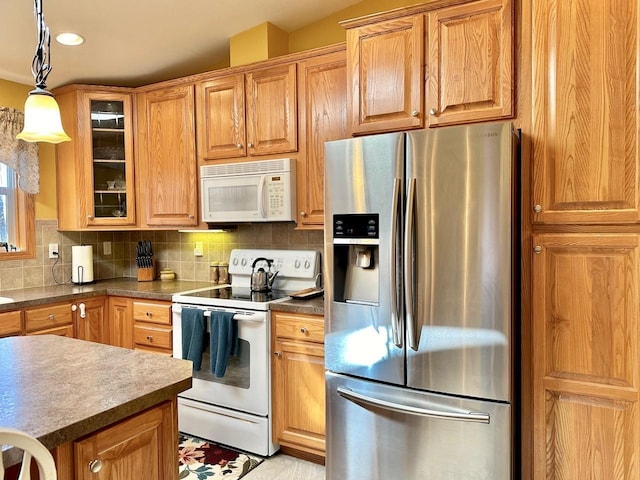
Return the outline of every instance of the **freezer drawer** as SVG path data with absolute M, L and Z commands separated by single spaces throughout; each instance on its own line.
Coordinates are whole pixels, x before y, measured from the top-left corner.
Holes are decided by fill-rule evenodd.
M 326 464 L 327 480 L 387 480 L 391 478 L 402 478 L 406 480 L 511 480 L 513 467 L 512 438 L 512 406 L 505 403 L 472 400 L 409 390 L 327 372 L 327 455 Z

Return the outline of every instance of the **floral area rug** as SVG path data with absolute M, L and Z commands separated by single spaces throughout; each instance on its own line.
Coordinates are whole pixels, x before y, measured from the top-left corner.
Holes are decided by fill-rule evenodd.
M 179 479 L 196 480 L 215 480 L 219 479 L 236 480 L 241 478 L 262 462 L 262 458 L 237 451 L 201 439 L 180 434 L 179 439 Z

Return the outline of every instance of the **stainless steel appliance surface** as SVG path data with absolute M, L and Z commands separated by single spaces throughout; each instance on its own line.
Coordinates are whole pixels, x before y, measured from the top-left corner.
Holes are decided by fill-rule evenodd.
M 517 302 L 517 233 L 519 229 L 516 185 L 518 138 L 511 123 L 492 123 L 377 135 L 325 143 L 325 361 L 327 369 L 327 479 L 332 480 L 379 480 L 396 477 L 401 470 L 405 479 L 443 479 L 506 480 L 514 478 L 516 393 L 514 388 Z
M 201 309 L 207 329 L 203 336 L 202 362 L 200 370 L 194 370 L 192 388 L 180 394 L 178 400 L 178 426 L 180 431 L 260 455 L 270 456 L 280 447 L 272 441 L 271 421 L 270 318 L 269 307 L 271 303 L 289 299 L 288 293 L 316 286 L 320 272 L 320 255 L 317 251 L 285 250 L 260 250 L 236 249 L 231 252 L 229 266 L 231 284 L 179 293 L 173 296 L 173 356 L 182 359 L 182 316 L 184 309 Z M 237 326 L 237 351 L 229 359 L 224 373 L 221 377 L 210 368 L 212 355 L 210 339 L 212 335 L 210 317 L 220 312 L 232 313 Z M 267 257 L 280 273 L 273 281 L 274 290 L 265 292 L 252 292 L 251 279 L 254 259 Z

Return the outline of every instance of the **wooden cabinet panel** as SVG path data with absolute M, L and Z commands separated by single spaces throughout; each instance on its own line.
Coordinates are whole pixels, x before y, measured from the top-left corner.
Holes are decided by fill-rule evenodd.
M 24 310 L 25 320 L 25 329 L 27 333 L 31 333 L 40 330 L 69 325 L 73 326 L 72 303 L 64 303 L 62 304 L 57 304 L 40 307 L 29 308 Z
M 423 127 L 424 81 L 424 14 L 395 19 L 349 29 L 346 33 L 347 45 L 347 80 L 351 90 L 351 98 L 348 115 L 352 134 L 357 134 L 409 129 Z
M 511 0 L 482 0 L 476 2 L 433 10 L 428 15 L 428 86 L 427 109 L 429 126 L 480 121 L 510 117 L 513 113 L 513 6 Z
M 65 194 L 57 196 L 57 208 L 58 228 L 64 230 L 119 228 L 136 225 L 136 207 L 134 183 L 133 120 L 133 90 L 119 87 L 104 87 L 72 85 L 56 91 L 56 98 L 60 106 L 62 122 L 66 131 L 70 132 L 72 140 L 56 145 L 56 178 L 57 190 Z
M 65 325 L 62 326 L 44 329 L 39 330 L 28 333 L 30 335 L 55 335 L 64 336 L 70 338 L 75 338 L 74 331 L 74 325 Z
M 533 236 L 537 252 L 533 259 L 533 324 L 534 428 L 535 432 L 533 462 L 535 479 L 582 478 L 637 479 L 638 443 L 640 436 L 640 421 L 637 414 L 640 380 L 638 344 L 640 309 L 639 275 L 640 271 L 640 237 L 635 234 L 541 234 Z M 594 470 L 600 473 L 593 478 Z
M 4 336 L 15 335 L 20 335 L 22 331 L 22 318 L 21 311 L 17 310 L 18 311 L 12 311 L 0 313 L 0 337 Z
M 131 302 L 130 298 L 118 297 L 109 297 L 109 339 L 111 345 L 134 349 L 133 330 L 133 320 Z
M 134 324 L 134 340 L 136 345 L 148 346 L 160 348 L 168 350 L 172 350 L 172 328 L 164 328 L 157 326 L 144 325 L 140 324 Z
M 138 131 L 139 135 L 139 167 L 138 186 L 145 213 L 144 221 L 147 226 L 194 226 L 198 224 L 198 196 L 197 167 L 195 142 L 194 86 L 187 84 L 150 91 L 140 95 L 139 102 Z
M 171 325 L 172 321 L 171 316 L 171 302 L 155 301 L 144 301 L 134 300 L 132 303 L 133 320 L 167 325 Z
M 135 348 L 155 353 L 171 355 L 173 347 L 172 338 L 172 315 L 170 302 L 149 300 L 132 300 L 133 339 Z
M 141 413 L 74 443 L 75 475 L 76 480 L 136 480 L 143 479 L 172 480 L 178 477 L 177 440 L 177 426 L 175 422 L 175 405 L 172 401 L 165 403 Z M 101 461 L 101 467 L 98 472 L 92 473 L 88 465 L 97 460 Z
M 638 107 L 638 60 L 640 53 L 638 38 L 638 1 L 620 2 L 612 0 L 589 0 L 581 1 L 540 0 L 531 3 L 532 27 L 532 47 L 533 193 L 534 223 L 631 223 L 639 220 L 638 197 L 638 139 L 640 111 Z
M 347 114 L 347 81 L 345 52 L 341 51 L 301 61 L 298 66 L 299 122 L 302 155 L 297 160 L 297 185 L 298 227 L 321 228 L 324 223 L 324 142 L 348 137 Z
M 109 342 L 109 334 L 107 322 L 106 303 L 106 297 L 97 297 L 80 300 L 74 304 L 78 308 L 74 311 L 77 338 L 84 340 L 108 344 Z M 82 313 L 84 309 L 84 317 Z
M 273 433 L 274 441 L 292 449 L 321 457 L 325 456 L 325 379 L 323 338 L 324 334 L 324 322 L 322 316 L 289 313 L 274 311 L 272 315 L 273 356 L 272 367 L 273 381 L 272 385 L 274 410 L 273 419 Z
M 292 152 L 297 150 L 297 122 L 296 63 L 283 65 L 249 72 L 246 77 L 247 135 L 247 151 L 252 155 Z
M 198 84 L 196 90 L 197 118 L 198 158 L 206 160 L 246 156 L 245 105 L 245 81 L 243 73 L 229 76 L 220 77 Z

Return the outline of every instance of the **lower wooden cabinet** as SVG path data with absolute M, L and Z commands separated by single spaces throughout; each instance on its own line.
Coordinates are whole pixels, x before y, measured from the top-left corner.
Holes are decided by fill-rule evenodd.
M 26 334 L 59 334 L 74 337 L 74 322 L 72 306 L 72 302 L 60 303 L 52 304 L 24 309 L 25 331 Z
M 284 447 L 317 457 L 325 457 L 325 379 L 324 356 L 324 320 L 322 316 L 273 311 L 272 316 L 272 328 L 273 348 L 272 371 L 273 433 L 274 441 Z
M 20 310 L 11 311 L 5 312 L 0 313 L 0 337 L 15 335 L 20 335 L 22 331 L 22 316 Z
M 124 297 L 109 297 L 108 301 L 109 333 L 111 345 L 132 349 L 134 348 L 133 332 L 132 302 L 131 298 Z
M 76 337 L 80 339 L 90 341 L 107 344 L 109 343 L 108 319 L 106 314 L 107 306 L 107 301 L 105 296 L 93 297 L 77 301 L 71 307 L 74 314 Z
M 178 467 L 177 444 L 178 438 L 176 405 L 174 400 L 165 402 L 83 438 L 54 449 L 54 453 L 59 480 L 174 480 L 178 478 Z
M 546 233 L 534 235 L 533 276 L 533 359 L 533 462 L 535 479 L 584 479 L 630 480 L 640 478 L 638 440 L 640 436 L 640 370 L 638 366 L 640 359 L 640 234 L 556 234 Z
M 134 348 L 160 354 L 172 355 L 172 329 L 171 302 L 150 300 L 132 300 L 133 333 Z

